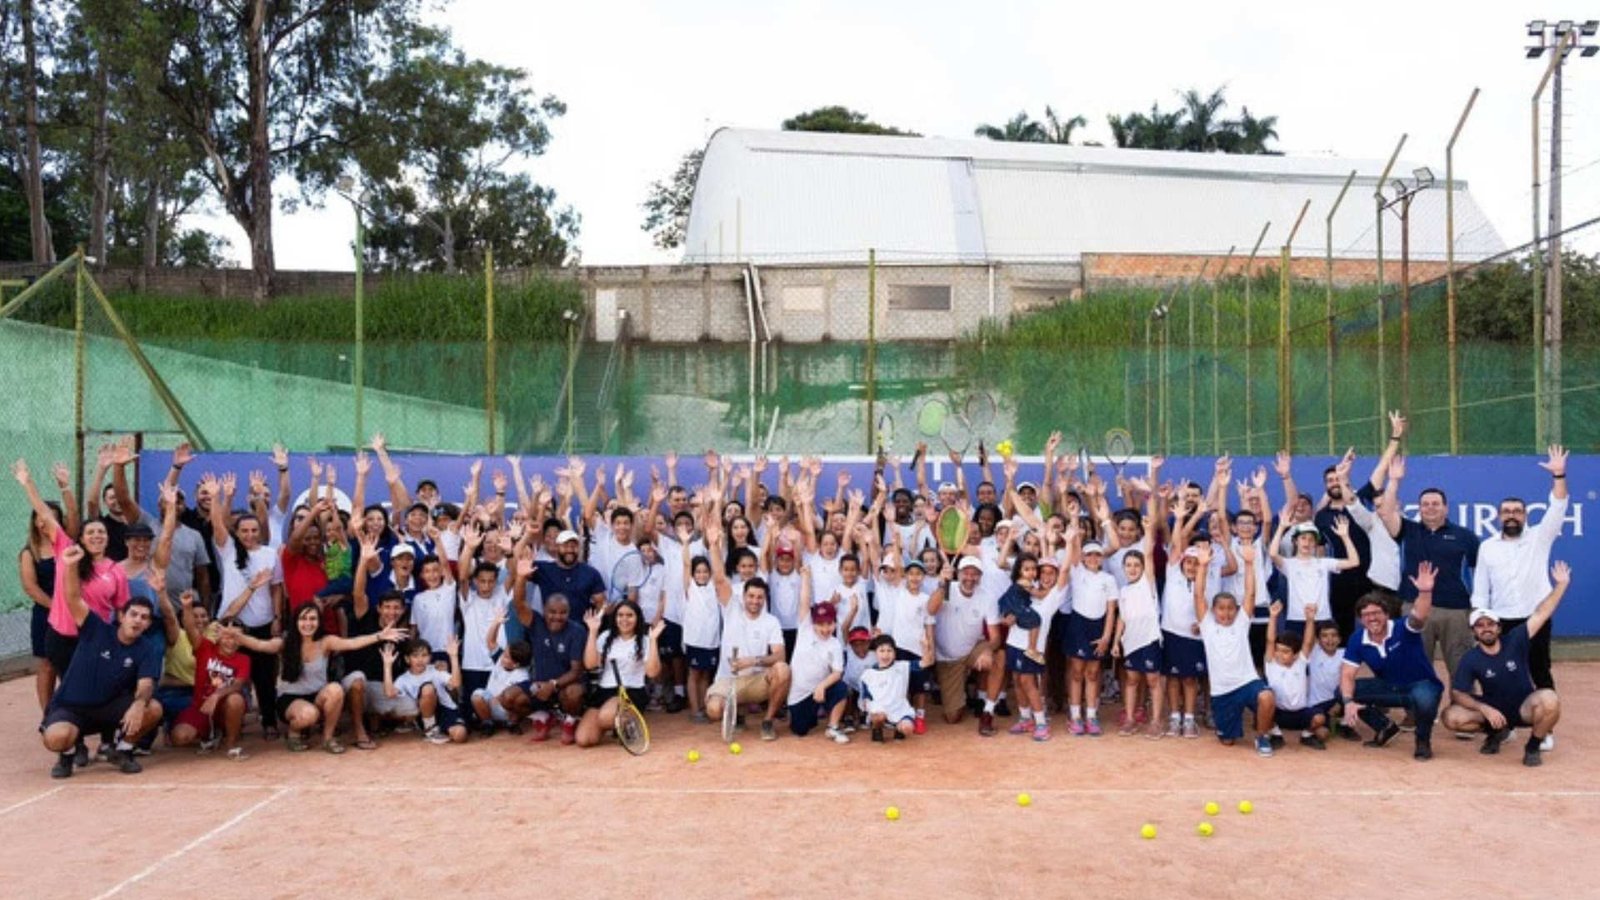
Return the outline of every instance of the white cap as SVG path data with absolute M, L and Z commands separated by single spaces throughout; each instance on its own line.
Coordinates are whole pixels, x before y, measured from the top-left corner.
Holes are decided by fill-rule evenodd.
M 1033 482 L 1024 480 L 1017 484 L 1016 489 L 1019 492 L 1025 489 L 1034 489 L 1037 493 L 1037 487 Z
M 580 537 L 577 533 L 569 529 L 560 532 L 556 539 L 556 543 L 561 544 L 571 541 L 579 541 Z
M 403 542 L 394 546 L 390 551 L 390 558 L 398 556 L 407 555 L 416 556 L 414 548 L 408 543 Z
M 1083 545 L 1082 552 L 1085 556 L 1092 553 L 1104 554 L 1105 550 L 1101 543 L 1094 541 L 1089 541 Z
M 983 566 L 980 560 L 973 556 L 967 556 L 962 558 L 961 562 L 957 566 L 958 571 L 970 569 L 981 571 L 983 570 Z
M 1499 623 L 1501 618 L 1494 611 L 1487 609 L 1474 609 L 1469 616 L 1469 627 L 1474 627 L 1480 620 L 1487 619 Z

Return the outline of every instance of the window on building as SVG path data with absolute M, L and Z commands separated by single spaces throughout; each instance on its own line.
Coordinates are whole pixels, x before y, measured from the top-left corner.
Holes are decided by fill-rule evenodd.
M 890 284 L 888 294 L 888 308 L 892 311 L 934 311 L 947 312 L 952 309 L 952 291 L 950 285 L 936 285 L 918 284 L 914 285 Z

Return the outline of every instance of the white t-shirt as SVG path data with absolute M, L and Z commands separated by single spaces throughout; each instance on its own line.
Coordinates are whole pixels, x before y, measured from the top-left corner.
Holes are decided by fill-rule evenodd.
M 504 612 L 509 604 L 509 598 L 503 588 L 496 587 L 492 595 L 486 598 L 479 595 L 475 587 L 470 584 L 460 602 L 463 626 L 462 635 L 461 666 L 463 670 L 487 671 L 496 665 L 486 644 L 487 633 L 496 616 Z
M 508 670 L 499 659 L 491 670 L 485 690 L 490 698 L 497 699 L 506 688 L 513 685 L 527 683 L 530 679 L 528 667 L 516 667 Z
M 716 593 L 715 582 L 707 582 L 704 586 L 691 582 L 684 600 L 684 612 L 682 624 L 684 645 L 705 649 L 718 647 L 721 628 L 721 612 Z
M 1152 643 L 1159 643 L 1161 630 L 1160 623 L 1161 614 L 1155 597 L 1153 583 L 1146 577 L 1121 588 L 1119 596 L 1118 614 L 1125 623 L 1122 641 L 1122 652 L 1125 657 Z
M 859 694 L 862 686 L 862 673 L 875 664 L 873 653 L 869 650 L 865 656 L 857 656 L 853 650 L 847 647 L 844 653 L 844 682 L 852 690 Z
M 1305 616 L 1303 607 L 1310 603 L 1316 603 L 1316 615 L 1318 620 L 1327 620 L 1332 618 L 1329 600 L 1329 576 L 1338 570 L 1340 560 L 1329 557 L 1316 557 L 1308 558 L 1292 557 L 1283 559 L 1283 569 L 1288 586 L 1285 616 L 1289 622 L 1304 622 Z
M 790 663 L 791 679 L 787 702 L 791 705 L 806 699 L 833 672 L 844 673 L 844 650 L 837 634 L 826 640 L 819 638 L 813 626 L 808 626 L 798 630 L 793 659 Z
M 740 657 L 746 659 L 760 658 L 769 655 L 775 646 L 782 652 L 785 645 L 780 622 L 771 614 L 763 611 L 753 620 L 748 615 L 738 599 L 730 602 L 723 620 L 720 658 L 716 679 L 734 677 L 731 667 L 732 651 L 737 648 Z M 741 669 L 740 675 L 762 674 L 766 667 L 758 665 Z
M 847 634 L 850 629 L 857 627 L 871 628 L 871 612 L 867 594 L 867 582 L 859 578 L 854 585 L 844 585 L 841 580 L 829 594 L 814 594 L 818 600 L 826 600 L 837 595 L 837 612 L 840 619 L 838 627 L 841 633 Z M 855 604 L 856 611 L 854 619 L 849 622 L 843 621 L 843 617 L 849 613 L 852 600 Z
M 1118 590 L 1115 578 L 1103 568 L 1095 573 L 1079 562 L 1070 569 L 1071 610 L 1089 619 L 1099 619 L 1104 617 L 1108 610 L 1108 603 L 1117 600 Z
M 263 571 L 271 571 L 273 574 L 267 586 L 254 589 L 237 615 L 242 625 L 253 628 L 271 624 L 275 615 L 270 586 L 282 583 L 282 575 L 277 552 L 271 546 L 261 545 L 247 552 L 246 565 L 242 572 L 236 565 L 236 545 L 233 537 L 229 536 L 223 543 L 216 544 L 217 560 L 221 583 L 221 608 L 226 610 L 241 596 L 254 578 Z
M 668 621 L 683 624 L 685 598 L 682 545 L 674 535 L 660 534 L 657 544 L 662 563 L 660 567 L 664 573 L 663 584 L 667 607 L 665 617 Z M 703 543 L 698 539 L 690 539 L 690 558 L 707 555 Z
M 637 590 L 637 599 L 647 627 L 649 623 L 653 622 L 664 601 L 666 580 L 666 573 L 664 565 L 655 565 L 650 567 L 646 581 Z
M 864 670 L 861 676 L 862 686 L 862 707 L 868 714 L 883 713 L 891 725 L 914 716 L 914 711 L 905 695 L 909 684 L 910 663 L 906 661 L 898 661 L 885 668 L 880 668 L 875 665 Z
M 1196 637 L 1193 627 L 1197 624 L 1194 599 L 1194 582 L 1185 578 L 1180 561 L 1168 563 L 1166 579 L 1162 595 L 1161 630 L 1191 640 Z
M 414 596 L 410 612 L 411 621 L 416 628 L 418 638 L 427 642 L 434 651 L 444 652 L 451 636 L 455 634 L 456 588 L 453 583 L 446 583 L 435 589 L 421 591 Z M 480 634 L 480 646 L 483 638 Z
M 1068 596 L 1068 586 L 1064 583 L 1059 583 L 1042 598 L 1030 599 L 1030 606 L 1041 618 L 1036 647 L 1042 651 L 1046 646 L 1055 612 L 1065 604 Z M 1029 634 L 1027 629 L 1012 626 L 1007 633 L 1007 646 L 1026 651 L 1029 644 Z
M 438 542 L 438 548 L 441 559 L 452 566 L 459 560 L 461 549 L 463 545 L 463 539 L 458 531 L 447 529 L 441 533 Z
M 599 572 L 608 590 L 611 588 L 611 578 L 613 569 L 617 561 L 626 553 L 636 550 L 631 543 L 625 544 L 615 540 L 609 522 L 597 521 L 592 528 L 590 537 L 588 563 Z
M 1223 626 L 1216 622 L 1214 615 L 1209 613 L 1199 622 L 1204 645 L 1211 696 L 1220 696 L 1231 692 L 1258 678 L 1249 643 L 1250 618 L 1242 613 L 1236 615 L 1231 625 Z
M 898 649 L 921 656 L 925 626 L 933 621 L 927 614 L 928 597 L 923 594 L 909 592 L 903 580 L 894 585 L 880 584 L 876 597 L 879 608 L 878 628 L 893 638 Z
M 1332 701 L 1338 693 L 1343 665 L 1343 655 L 1342 648 L 1331 654 L 1325 652 L 1319 644 L 1313 646 L 1309 661 L 1310 678 L 1309 697 L 1310 706 Z
M 1265 623 L 1271 600 L 1268 588 L 1268 581 L 1272 573 L 1270 557 L 1265 551 L 1265 539 L 1258 536 L 1254 543 L 1257 553 L 1255 564 L 1256 591 L 1255 596 L 1256 609 L 1250 612 L 1253 621 Z M 1230 538 L 1236 564 L 1235 574 L 1221 577 L 1220 581 L 1208 580 L 1208 584 L 1219 584 L 1221 590 L 1232 594 L 1243 605 L 1246 592 L 1245 566 L 1239 552 L 1244 545 L 1236 535 Z
M 419 700 L 420 692 L 424 685 L 431 684 L 435 687 L 439 704 L 453 711 L 457 706 L 449 688 L 449 675 L 429 664 L 420 675 L 407 671 L 394 680 L 394 685 L 398 694 L 414 701 Z
M 786 575 L 774 571 L 767 580 L 769 597 L 769 609 L 778 619 L 783 630 L 793 630 L 797 628 L 801 588 L 801 577 L 798 569 Z
M 819 601 L 827 598 L 840 586 L 841 578 L 839 571 L 841 554 L 837 553 L 831 558 L 825 558 L 818 554 L 807 552 L 803 558 L 803 564 L 810 570 L 814 598 Z
M 1274 693 L 1278 709 L 1293 711 L 1304 710 L 1309 704 L 1309 664 L 1305 657 L 1299 656 L 1287 667 L 1278 664 L 1269 647 L 1264 667 L 1267 683 Z
M 936 659 L 941 662 L 963 660 L 986 638 L 986 626 L 999 624 L 998 598 L 986 591 L 980 581 L 972 596 L 965 595 L 958 581 L 949 585 L 944 602 L 936 615 L 935 634 Z
M 615 660 L 624 685 L 629 688 L 644 688 L 646 681 L 646 658 L 637 656 L 639 646 L 634 639 L 616 638 L 607 649 L 607 641 L 612 633 L 603 630 L 596 636 L 596 646 L 604 653 L 599 681 L 600 688 L 615 690 L 618 686 L 610 665 Z M 644 651 L 647 658 L 648 647 Z

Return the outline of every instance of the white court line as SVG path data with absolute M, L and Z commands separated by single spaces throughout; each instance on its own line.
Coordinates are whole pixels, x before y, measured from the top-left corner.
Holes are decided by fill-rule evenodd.
M 899 796 L 982 796 L 1015 793 L 1019 788 L 750 787 L 667 788 L 663 787 L 618 787 L 583 785 L 527 786 L 521 785 L 298 785 L 230 783 L 158 783 L 141 782 L 72 785 L 87 790 L 169 791 L 173 790 L 280 791 L 397 794 L 553 794 L 663 796 L 725 795 L 740 796 L 780 795 L 793 796 L 833 796 L 883 794 Z M 1600 798 L 1600 790 L 1500 790 L 1478 789 L 1431 790 L 1395 789 L 1274 789 L 1251 786 L 1213 785 L 1201 788 L 1025 788 L 1036 796 L 1151 796 L 1178 794 L 1209 794 L 1241 791 L 1263 796 L 1329 798 L 1424 798 L 1428 797 L 1525 798 Z
M 270 796 L 260 801 L 178 849 L 169 853 L 136 874 L 98 895 L 94 900 L 103 900 L 115 895 L 149 876 L 162 866 L 178 858 L 243 821 L 257 811 L 273 803 L 295 789 L 283 786 Z
M 66 785 L 62 785 L 41 793 L 28 799 L 15 803 L 0 810 L 0 817 L 9 813 L 22 808 L 49 797 L 63 790 Z

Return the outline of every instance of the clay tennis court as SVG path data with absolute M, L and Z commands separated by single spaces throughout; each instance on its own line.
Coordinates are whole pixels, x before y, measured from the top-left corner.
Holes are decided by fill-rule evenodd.
M 390 738 L 375 752 L 292 754 L 247 736 L 253 759 L 240 763 L 169 750 L 146 759 L 144 774 L 126 777 L 100 762 L 62 782 L 47 777 L 51 757 L 35 739 L 37 712 L 30 679 L 0 683 L 0 860 L 8 897 L 368 896 L 469 891 L 473 894 L 606 897 L 935 896 L 1053 895 L 1242 897 L 1340 895 L 1436 896 L 1493 880 L 1501 896 L 1576 896 L 1587 879 L 1570 852 L 1600 842 L 1600 663 L 1556 666 L 1565 706 L 1559 746 L 1538 770 L 1520 765 L 1520 743 L 1486 759 L 1470 744 L 1437 735 L 1435 761 L 1413 764 L 1408 734 L 1380 752 L 1342 741 L 1323 754 L 1289 745 L 1271 760 L 1202 740 L 1058 737 L 1045 745 L 1006 735 L 980 740 L 969 720 L 903 744 L 834 746 L 817 735 L 765 744 L 747 730 L 742 756 L 730 756 L 711 727 L 691 727 L 684 716 L 653 715 L 653 748 L 638 759 L 614 745 L 586 751 L 504 735 L 463 747 L 426 745 L 410 735 Z M 1194 834 L 1210 799 L 1223 805 L 1210 839 Z M 1155 841 L 1139 838 L 1147 821 L 1159 829 Z M 1254 802 L 1252 815 L 1236 812 L 1241 798 Z M 890 804 L 902 811 L 899 822 L 884 819 Z

